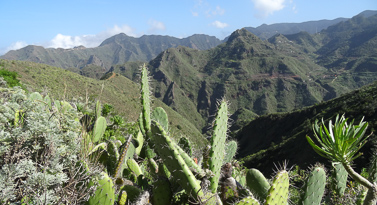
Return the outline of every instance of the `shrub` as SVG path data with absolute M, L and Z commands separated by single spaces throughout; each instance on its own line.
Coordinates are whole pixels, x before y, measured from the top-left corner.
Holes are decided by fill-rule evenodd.
M 17 87 L 13 88 L 0 88 L 0 200 L 0 204 L 18 203 L 22 201 L 28 204 L 76 204 L 86 200 L 88 193 L 84 181 L 89 179 L 90 175 L 86 171 L 78 172 L 78 170 L 86 170 L 77 166 L 83 166 L 84 163 L 80 163 L 80 125 L 78 121 L 78 113 L 73 109 L 67 110 L 61 113 L 55 106 L 50 110 L 47 103 L 40 100 L 33 100 L 26 95 L 24 91 Z

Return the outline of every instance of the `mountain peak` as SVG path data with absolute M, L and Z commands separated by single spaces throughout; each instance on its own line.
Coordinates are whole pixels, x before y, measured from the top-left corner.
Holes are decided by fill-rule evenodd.
M 239 39 L 241 38 L 247 41 L 252 40 L 250 41 L 255 41 L 260 40 L 257 36 L 253 34 L 244 28 L 240 29 L 238 29 L 231 34 L 228 40 L 228 42 L 231 42 L 235 40 L 235 39 Z

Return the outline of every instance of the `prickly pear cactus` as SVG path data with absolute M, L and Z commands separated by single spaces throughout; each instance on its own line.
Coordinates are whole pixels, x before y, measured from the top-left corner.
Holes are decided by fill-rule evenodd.
M 246 184 L 250 191 L 254 194 L 256 198 L 260 200 L 264 200 L 267 196 L 268 195 L 268 191 L 270 188 L 271 187 L 269 183 L 265 177 L 259 170 L 253 168 L 249 170 L 248 170 L 246 174 Z
M 122 176 L 122 172 L 124 168 L 127 168 L 127 164 L 124 163 L 129 159 L 133 158 L 134 153 L 136 149 L 135 148 L 133 145 L 132 140 L 132 136 L 130 135 L 123 145 L 124 145 L 121 154 L 118 159 L 114 173 L 114 175 L 116 178 L 120 178 Z
M 183 137 L 180 138 L 178 144 L 182 150 L 184 150 L 191 158 L 192 156 L 192 148 L 191 143 L 187 138 L 183 136 Z
M 106 119 L 104 117 L 100 116 L 96 121 L 93 130 L 93 135 L 92 142 L 95 143 L 99 141 L 103 136 L 105 132 L 107 125 Z
M 115 191 L 114 186 L 112 180 L 106 173 L 102 172 L 102 179 L 100 179 L 94 195 L 90 197 L 87 203 L 87 205 L 113 205 L 115 201 Z M 94 182 L 90 182 L 92 183 L 89 183 L 89 186 L 94 186 Z
M 318 205 L 320 204 L 325 190 L 326 180 L 326 174 L 323 168 L 319 166 L 315 166 L 312 170 L 309 175 L 304 188 L 304 193 L 301 200 L 302 201 L 301 205 Z
M 184 151 L 180 146 L 176 145 L 176 148 L 179 153 L 184 160 L 188 167 L 190 167 L 194 174 L 200 176 L 196 178 L 202 178 L 206 175 L 204 170 L 200 168 L 200 166 Z
M 137 162 L 133 159 L 128 159 L 127 161 L 127 165 L 128 167 L 137 177 L 143 174 L 143 173 L 140 167 Z
M 119 198 L 118 203 L 120 205 L 126 205 L 127 197 L 127 192 L 126 191 L 122 191 Z
M 107 154 L 108 154 L 105 160 L 106 160 L 107 170 L 111 175 L 114 175 L 119 158 L 120 155 L 119 154 L 118 148 L 115 142 L 111 140 L 109 140 L 107 144 Z
M 265 205 L 284 205 L 288 203 L 289 187 L 289 176 L 287 170 L 283 170 L 278 172 L 274 179 L 272 184 L 268 192 L 268 195 L 265 202 Z
M 332 172 L 332 176 L 333 180 L 332 183 L 332 189 L 337 192 L 335 193 L 340 196 L 343 196 L 344 193 L 346 188 L 348 173 L 344 167 L 340 162 L 332 162 L 333 169 Z
M 195 177 L 177 150 L 173 142 L 159 123 L 153 120 L 152 122 L 151 129 L 153 134 L 152 141 L 160 146 L 155 146 L 155 150 L 159 156 L 160 156 L 164 163 L 175 179 L 179 179 L 178 182 L 186 191 L 187 194 L 191 195 L 195 198 L 202 198 L 204 195 L 201 189 L 200 183 Z
M 150 116 L 151 116 L 150 97 L 149 81 L 148 76 L 148 71 L 145 65 L 146 64 L 144 64 L 141 69 L 141 94 L 142 114 L 142 130 L 143 128 L 146 134 L 150 129 L 151 124 L 151 120 Z
M 28 100 L 35 101 L 36 100 L 43 101 L 43 98 L 40 93 L 36 92 L 34 92 L 30 94 L 28 98 L 30 99 Z
M 251 196 L 249 196 L 242 199 L 242 200 L 234 204 L 237 205 L 260 205 L 259 201 Z
M 225 152 L 225 156 L 223 162 L 223 164 L 228 163 L 230 163 L 232 161 L 236 154 L 238 145 L 237 146 L 237 142 L 234 140 L 232 140 L 226 143 Z
M 171 186 L 169 180 L 163 177 L 159 177 L 155 182 L 153 182 L 153 205 L 164 205 L 171 204 L 171 202 L 173 194 L 171 190 Z
M 374 154 L 372 154 L 370 162 L 370 165 L 368 169 L 369 176 L 369 180 L 372 182 L 377 183 L 377 150 L 374 150 Z
M 164 130 L 168 131 L 168 124 L 169 126 L 168 118 L 167 114 L 163 108 L 159 107 L 158 107 L 154 109 L 151 116 L 151 119 L 156 121 L 162 126 Z
M 228 117 L 227 104 L 225 100 L 222 100 L 219 106 L 217 114 L 214 123 L 212 136 L 211 141 L 211 149 L 209 155 L 209 168 L 213 174 L 209 179 L 210 183 L 210 189 L 212 193 L 217 193 L 218 184 L 220 176 L 221 168 L 225 153 L 225 142 L 227 137 Z

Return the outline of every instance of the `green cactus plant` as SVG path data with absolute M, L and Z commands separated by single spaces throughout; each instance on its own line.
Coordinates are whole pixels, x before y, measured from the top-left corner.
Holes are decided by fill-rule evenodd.
M 165 131 L 168 131 L 168 124 L 169 126 L 168 118 L 167 114 L 163 108 L 159 107 L 158 107 L 154 109 L 151 115 L 151 119 L 156 121 L 162 126 Z
M 127 165 L 130 170 L 138 177 L 143 174 L 143 172 L 137 162 L 133 159 L 128 159 L 127 161 Z
M 268 181 L 265 177 L 259 170 L 252 168 L 253 169 L 249 169 L 246 174 L 246 184 L 250 191 L 254 194 L 257 199 L 261 200 L 266 198 L 268 194 L 268 190 L 269 190 L 271 186 Z
M 237 205 L 260 205 L 259 201 L 253 197 L 252 196 L 248 196 L 244 198 L 243 199 L 236 203 L 234 204 Z
M 118 162 L 117 160 L 116 167 L 114 172 L 114 176 L 115 178 L 119 178 L 123 175 L 122 174 L 123 169 L 127 167 L 127 164 L 125 163 L 128 159 L 132 159 L 136 149 L 132 142 L 132 136 L 130 135 L 123 145 L 123 149 L 121 154 L 118 158 Z
M 307 179 L 304 189 L 304 194 L 302 195 L 301 202 L 302 205 L 313 205 L 317 204 L 318 205 L 320 204 L 325 190 L 326 180 L 326 174 L 324 169 L 320 166 L 315 166 L 310 173 L 310 174 Z
M 177 182 L 185 189 L 187 194 L 191 195 L 195 198 L 203 198 L 204 196 L 203 192 L 201 189 L 200 183 L 195 177 L 181 156 L 173 143 L 173 142 L 159 123 L 153 120 L 151 128 L 152 128 L 153 137 L 152 140 L 160 146 L 155 146 L 156 151 L 162 159 L 164 163 L 175 179 L 181 179 Z
M 105 132 L 107 125 L 106 119 L 104 117 L 100 116 L 95 122 L 93 130 L 93 134 L 92 141 L 94 143 L 98 142 L 103 136 Z
M 223 164 L 228 163 L 230 163 L 232 161 L 236 154 L 238 146 L 237 142 L 235 140 L 231 140 L 226 143 L 225 152 L 225 156 L 223 162 Z
M 115 202 L 115 191 L 114 186 L 112 180 L 106 173 L 102 172 L 101 175 L 102 175 L 102 179 L 95 179 L 90 183 L 89 184 L 90 187 L 94 186 L 94 181 L 98 181 L 98 185 L 96 189 L 95 194 L 88 199 L 87 205 L 113 205 Z
M 182 136 L 179 140 L 178 144 L 181 149 L 191 157 L 192 157 L 192 147 L 191 143 L 186 137 Z
M 322 124 L 318 126 L 318 121 L 314 122 L 313 128 L 315 139 L 319 142 L 319 147 L 310 137 L 306 137 L 309 143 L 320 156 L 327 158 L 334 162 L 341 162 L 348 174 L 356 181 L 369 189 L 364 201 L 364 205 L 375 205 L 377 202 L 377 185 L 363 177 L 359 173 L 355 172 L 351 166 L 353 160 L 362 155 L 362 153 L 357 153 L 365 144 L 369 136 L 364 136 L 369 123 L 363 121 L 363 118 L 358 125 L 354 125 L 353 121 L 348 124 L 344 115 L 340 117 L 337 115 L 335 122 L 329 121 L 329 125 L 327 128 L 322 118 Z
M 122 191 L 119 198 L 118 203 L 120 205 L 126 205 L 127 199 L 127 192 L 126 191 Z
M 152 202 L 153 200 L 153 205 L 164 205 L 171 204 L 173 194 L 171 190 L 171 185 L 168 179 L 164 177 L 160 177 L 155 181 L 153 183 L 153 188 L 152 193 L 153 191 L 153 197 Z
M 289 176 L 287 171 L 285 170 L 280 170 L 275 177 L 269 190 L 268 193 L 265 203 L 265 205 L 284 205 L 288 203 L 289 189 Z
M 332 188 L 338 196 L 343 196 L 346 188 L 347 183 L 348 173 L 340 162 L 332 162 L 332 168 L 333 166 L 332 175 L 332 183 L 331 181 Z
M 146 134 L 146 136 L 149 134 L 147 134 L 150 130 L 151 122 L 151 116 L 150 97 L 149 81 L 148 76 L 148 71 L 145 65 L 146 64 L 144 64 L 141 69 L 141 94 L 142 114 L 142 123 L 141 128 Z
M 220 176 L 221 168 L 225 153 L 225 142 L 227 137 L 228 119 L 227 102 L 223 99 L 220 103 L 217 114 L 215 118 L 212 135 L 211 142 L 211 149 L 209 155 L 209 168 L 214 175 L 209 178 L 210 184 L 210 189 L 212 193 L 216 193 Z

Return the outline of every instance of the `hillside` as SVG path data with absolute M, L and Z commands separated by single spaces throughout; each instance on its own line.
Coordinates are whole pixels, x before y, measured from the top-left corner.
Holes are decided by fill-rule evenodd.
M 279 114 L 273 114 L 261 116 L 252 121 L 235 135 L 239 143 L 240 147 L 237 158 L 244 160 L 246 167 L 256 167 L 264 173 L 270 173 L 276 163 L 280 163 L 287 159 L 290 166 L 295 165 L 302 167 L 307 167 L 318 161 L 322 162 L 328 165 L 327 160 L 316 154 L 305 138 L 306 135 L 313 136 L 312 125 L 315 121 L 324 118 L 325 121 L 334 120 L 337 114 L 345 114 L 346 118 L 355 119 L 356 124 L 364 117 L 365 121 L 369 122 L 369 127 L 367 134 L 374 132 L 377 128 L 377 80 L 375 82 L 330 101 L 321 103 L 304 109 L 292 112 Z M 366 167 L 369 162 L 368 160 L 371 153 L 371 147 L 376 144 L 376 135 L 374 133 L 368 143 L 362 151 L 364 155 L 355 161 L 357 168 Z
M 148 63 L 153 77 L 154 95 L 168 105 L 187 118 L 203 127 L 208 118 L 216 109 L 216 100 L 225 97 L 230 103 L 231 113 L 242 108 L 260 114 L 285 111 L 313 104 L 322 100 L 328 91 L 324 89 L 317 83 L 309 80 L 306 74 L 315 69 L 319 70 L 324 68 L 312 63 L 309 58 L 301 59 L 285 55 L 273 49 L 273 45 L 260 39 L 243 28 L 233 33 L 227 42 L 209 50 L 199 51 L 184 47 L 172 48 L 165 51 Z M 122 74 L 134 80 L 137 64 L 126 64 L 111 67 L 110 71 Z
M 224 96 L 230 103 L 231 113 L 236 113 L 233 118 L 239 120 L 239 116 L 254 116 L 277 112 L 287 112 L 334 98 L 377 80 L 377 74 L 374 69 L 375 61 L 373 56 L 377 53 L 374 38 L 366 39 L 358 45 L 356 36 L 364 36 L 374 30 L 376 16 L 365 17 L 358 16 L 323 31 L 319 34 L 310 34 L 305 32 L 289 35 L 276 35 L 265 42 L 245 29 L 241 29 L 232 33 L 227 42 L 208 50 L 200 51 L 184 47 L 171 48 L 159 54 L 156 58 L 149 62 L 153 79 L 154 93 L 156 97 L 191 121 L 196 123 L 198 128 L 205 128 L 207 122 L 216 109 L 216 100 Z M 353 46 L 359 48 L 365 45 L 374 46 L 374 48 L 361 50 L 359 54 L 366 61 L 357 68 L 341 69 L 321 63 L 320 59 L 335 53 L 321 53 L 320 51 L 344 34 L 352 31 L 353 35 L 347 35 L 342 39 L 345 44 L 354 40 Z M 133 80 L 137 79 L 136 71 L 140 63 L 135 62 L 114 66 L 109 71 L 119 73 Z M 365 24 L 358 24 L 352 23 L 360 17 Z M 347 58 L 338 55 L 339 60 Z M 243 122 L 248 119 L 242 117 Z
M 139 85 L 124 77 L 115 73 L 106 80 L 98 80 L 82 76 L 60 68 L 54 67 L 48 65 L 22 61 L 12 61 L 0 59 L 0 69 L 4 69 L 17 72 L 22 83 L 26 86 L 29 91 L 37 91 L 45 94 L 47 93 L 55 99 L 63 99 L 75 101 L 80 99 L 84 103 L 87 96 L 90 102 L 98 98 L 102 103 L 108 103 L 114 106 L 115 110 L 120 114 L 126 117 L 128 121 L 132 122 L 137 120 L 141 111 Z M 195 144 L 204 146 L 207 142 L 200 132 L 196 129 L 194 125 L 183 117 L 157 99 L 153 101 L 153 107 L 163 107 L 168 114 L 170 122 L 171 132 L 176 133 L 175 137 L 188 136 Z
M 86 66 L 98 66 L 107 71 L 111 65 L 124 63 L 130 61 L 148 61 L 154 58 L 161 52 L 169 48 L 180 46 L 180 45 L 200 50 L 204 50 L 212 48 L 221 43 L 221 41 L 215 37 L 202 34 L 197 34 L 181 39 L 169 36 L 151 35 L 145 35 L 138 38 L 132 37 L 122 33 L 104 40 L 98 47 L 92 48 L 86 48 L 83 46 L 76 47 L 72 49 L 52 48 L 44 48 L 40 46 L 29 45 L 22 49 L 10 51 L 1 57 L 3 59 L 29 61 L 46 64 L 67 69 L 72 67 L 80 69 Z
M 302 32 L 306 32 L 310 34 L 314 34 L 320 32 L 324 29 L 326 29 L 330 26 L 349 20 L 349 18 L 338 18 L 331 20 L 324 20 L 310 21 L 298 23 L 278 23 L 267 25 L 268 24 L 263 24 L 257 27 L 246 27 L 244 28 L 260 38 L 266 40 L 277 34 L 281 34 L 286 35 L 294 34 Z M 369 10 L 360 13 L 358 16 L 362 16 L 366 18 L 377 14 L 377 11 Z

